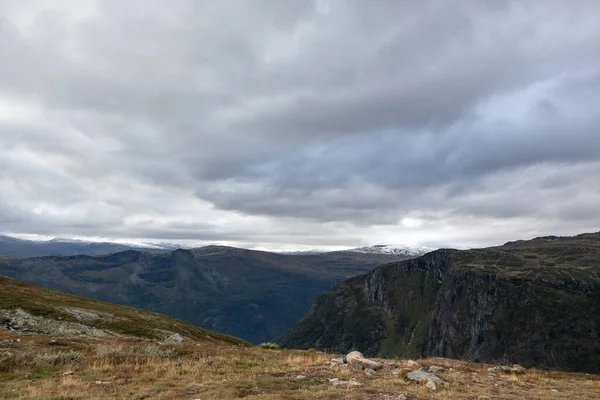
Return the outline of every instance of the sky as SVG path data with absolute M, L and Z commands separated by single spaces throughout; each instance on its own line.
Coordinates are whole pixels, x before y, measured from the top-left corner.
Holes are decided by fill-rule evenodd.
M 600 230 L 600 4 L 595 0 L 350 1 L 294 0 L 155 1 L 141 0 L 0 0 L 0 233 L 28 237 L 64 237 L 199 244 L 217 243 L 253 248 L 292 250 L 352 247 L 376 243 L 468 248 L 545 235 L 567 235 Z

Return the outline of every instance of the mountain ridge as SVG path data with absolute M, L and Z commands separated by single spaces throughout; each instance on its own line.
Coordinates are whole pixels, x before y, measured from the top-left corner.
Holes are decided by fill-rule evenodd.
M 600 233 L 592 233 L 569 237 L 549 237 L 513 242 L 491 248 L 464 250 L 440 249 L 415 259 L 382 265 L 367 274 L 350 278 L 319 297 L 307 315 L 277 340 L 283 347 L 310 348 L 339 352 L 358 347 L 366 354 L 394 357 L 438 356 L 484 362 L 511 362 L 577 371 L 600 372 L 600 347 L 598 343 L 600 328 Z

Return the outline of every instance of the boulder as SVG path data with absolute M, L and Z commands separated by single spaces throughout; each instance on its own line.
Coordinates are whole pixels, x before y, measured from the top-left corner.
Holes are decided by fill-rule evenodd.
M 346 355 L 346 361 L 354 370 L 371 369 L 376 370 L 381 369 L 383 365 L 379 362 L 364 358 L 363 354 L 357 351 L 354 351 Z
M 364 355 L 360 352 L 356 351 L 352 351 L 345 356 L 345 362 L 349 364 L 352 364 L 355 360 L 364 359 Z
M 344 362 L 344 358 L 340 357 L 341 358 L 333 358 L 331 361 L 331 365 L 342 365 L 346 362 Z
M 425 371 L 417 370 L 418 371 L 413 371 L 409 372 L 406 376 L 406 379 L 416 382 L 426 382 L 431 381 L 435 383 L 439 383 L 444 381 L 443 380 L 435 375 Z

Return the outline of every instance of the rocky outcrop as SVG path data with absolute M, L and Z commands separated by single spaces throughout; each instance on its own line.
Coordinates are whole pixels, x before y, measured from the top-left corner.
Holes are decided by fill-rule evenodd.
M 414 357 L 433 356 L 463 359 L 480 362 L 517 363 L 522 365 L 594 372 L 600 371 L 600 349 L 598 345 L 600 322 L 600 235 L 592 234 L 571 238 L 558 238 L 511 243 L 500 247 L 467 251 L 439 250 L 416 259 L 382 266 L 368 274 L 345 281 L 317 300 L 310 313 L 278 340 L 283 347 L 312 348 L 335 352 L 344 352 L 359 347 L 367 355 Z

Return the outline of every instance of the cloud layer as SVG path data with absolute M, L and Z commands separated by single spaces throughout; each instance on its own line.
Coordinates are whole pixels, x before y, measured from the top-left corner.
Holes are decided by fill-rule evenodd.
M 175 2 L 64 0 L 55 2 L 6 0 L 0 2 L 0 163 L 0 232 L 19 234 L 228 243 L 252 247 L 291 248 L 356 245 L 377 242 L 464 246 L 484 245 L 544 234 L 570 234 L 600 229 L 600 114 L 600 5 L 595 1 L 462 1 L 456 2 L 274 1 Z

